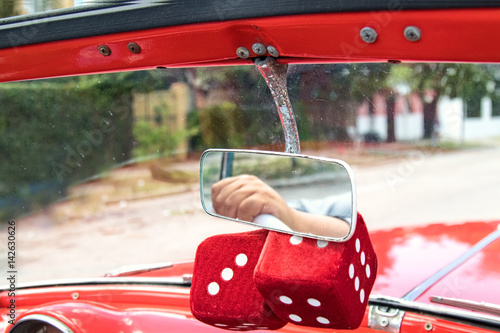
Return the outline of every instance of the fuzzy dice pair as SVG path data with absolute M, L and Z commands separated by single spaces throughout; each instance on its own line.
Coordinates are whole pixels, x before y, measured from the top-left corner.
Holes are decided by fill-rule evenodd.
M 199 246 L 196 254 L 191 291 L 191 309 L 194 316 L 201 321 L 210 325 L 231 330 L 279 329 L 287 323 L 315 327 L 345 329 L 353 329 L 359 326 L 363 317 L 370 292 L 376 276 L 377 260 L 362 217 L 358 214 L 356 231 L 350 240 L 342 243 L 322 241 L 263 230 L 236 234 L 220 235 L 208 238 Z

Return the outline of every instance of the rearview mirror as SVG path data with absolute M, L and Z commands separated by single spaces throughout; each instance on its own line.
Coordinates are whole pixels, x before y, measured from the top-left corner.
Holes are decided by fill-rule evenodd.
M 204 152 L 201 158 L 200 177 L 201 200 L 204 209 L 208 214 L 277 231 L 330 241 L 347 241 L 355 230 L 357 212 L 356 205 L 355 185 L 350 167 L 343 161 L 297 154 L 244 150 L 220 150 L 212 149 Z

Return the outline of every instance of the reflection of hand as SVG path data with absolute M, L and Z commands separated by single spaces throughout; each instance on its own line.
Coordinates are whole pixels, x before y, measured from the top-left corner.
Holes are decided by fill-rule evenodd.
M 276 217 L 293 229 L 294 221 L 294 210 L 290 208 L 277 192 L 257 177 L 249 175 L 241 175 L 241 176 L 226 178 L 213 185 L 212 190 L 212 199 L 214 208 L 217 214 L 228 217 L 252 222 L 256 216 L 263 214 L 270 214 Z
M 239 176 L 226 178 L 221 180 L 212 186 L 212 201 L 215 212 L 222 216 L 245 221 L 253 222 L 255 217 L 262 214 L 271 214 L 283 222 L 294 231 L 329 237 L 336 237 L 341 238 L 348 234 L 350 227 L 345 221 L 332 217 L 312 214 L 301 212 L 291 208 L 277 192 L 268 185 L 255 176 L 247 175 L 241 175 Z

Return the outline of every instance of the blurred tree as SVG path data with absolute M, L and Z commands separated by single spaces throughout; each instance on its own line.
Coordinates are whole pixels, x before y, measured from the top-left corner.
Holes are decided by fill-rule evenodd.
M 270 92 L 264 80 L 253 66 L 239 66 L 235 67 L 219 67 L 188 69 L 187 74 L 188 81 L 191 88 L 193 99 L 197 114 L 190 116 L 192 124 L 201 124 L 200 136 L 192 143 L 192 147 L 212 146 L 215 144 L 220 147 L 238 147 L 259 145 L 279 142 L 283 142 L 283 134 L 276 109 Z
M 25 14 L 29 14 L 52 10 L 62 8 L 71 5 L 71 1 L 69 4 L 67 1 L 59 0 L 34 0 L 30 1 L 12 0 L 2 0 L 0 3 L 0 18 L 5 18 Z
M 487 65 L 471 64 L 427 63 L 399 65 L 392 73 L 389 81 L 392 86 L 400 84 L 406 84 L 410 86 L 411 90 L 419 95 L 423 103 L 424 123 L 423 121 L 424 139 L 431 139 L 434 135 L 434 129 L 437 119 L 437 107 L 439 99 L 443 96 L 448 96 L 452 98 L 461 97 L 464 101 L 466 108 L 467 116 L 471 116 L 480 111 L 481 99 L 490 94 L 489 87 L 494 80 L 494 72 L 488 69 Z
M 326 65 L 304 65 L 294 66 L 289 75 L 290 86 L 298 83 L 298 95 L 294 99 L 299 99 L 304 111 L 309 115 L 311 123 L 311 132 L 318 133 L 317 137 L 331 141 L 350 141 L 351 137 L 347 131 L 347 127 L 355 127 L 356 111 L 363 102 L 368 101 L 373 114 L 373 95 L 383 91 L 386 86 L 386 81 L 391 69 L 391 64 L 328 64 Z M 292 95 L 297 95 L 294 91 L 291 86 Z
M 2 108 L 0 115 L 0 150 L 2 161 L 0 172 L 0 219 L 4 219 L 32 211 L 64 196 L 68 186 L 94 176 L 130 158 L 135 141 L 133 134 L 132 91 L 148 91 L 168 86 L 172 80 L 161 71 L 118 73 L 21 82 L 0 84 L 0 101 Z
M 17 10 L 16 9 L 16 4 L 14 0 L 9 0 L 5 1 L 1 1 L 0 4 L 0 18 L 4 18 L 19 15 Z

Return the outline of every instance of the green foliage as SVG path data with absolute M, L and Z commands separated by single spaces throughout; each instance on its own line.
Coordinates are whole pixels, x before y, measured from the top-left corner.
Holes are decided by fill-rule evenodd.
M 133 150 L 133 155 L 137 157 L 155 155 L 168 156 L 176 153 L 181 143 L 186 141 L 189 137 L 197 134 L 198 128 L 194 127 L 187 129 L 181 129 L 173 131 L 167 126 L 155 125 L 142 119 L 134 124 L 133 134 L 137 143 Z
M 241 111 L 235 103 L 227 102 L 220 103 L 222 104 L 215 105 L 205 110 L 200 113 L 201 132 L 203 137 L 204 144 L 210 147 L 225 148 L 238 148 L 243 147 L 245 143 L 244 136 L 245 125 L 243 115 Z
M 0 171 L 0 218 L 12 218 L 20 214 L 27 213 L 65 196 L 66 188 L 70 185 L 92 176 L 130 158 L 133 141 L 132 90 L 149 90 L 166 83 L 148 72 L 137 72 L 133 73 L 122 73 L 5 84 L 0 84 L 0 102 L 2 106 L 0 113 L 0 147 L 2 167 Z
M 15 9 L 15 4 L 16 4 L 14 0 L 2 1 L 0 3 L 0 18 L 4 18 L 13 16 L 18 15 L 19 15 Z
M 488 65 L 468 64 L 428 63 L 419 63 L 415 64 L 399 65 L 394 68 L 388 81 L 391 85 L 404 84 L 408 84 L 413 92 L 423 93 L 426 90 L 434 90 L 438 96 L 446 95 L 452 98 L 459 97 L 466 99 L 478 96 L 484 97 L 489 95 L 488 84 L 494 80 L 494 71 L 488 69 Z

